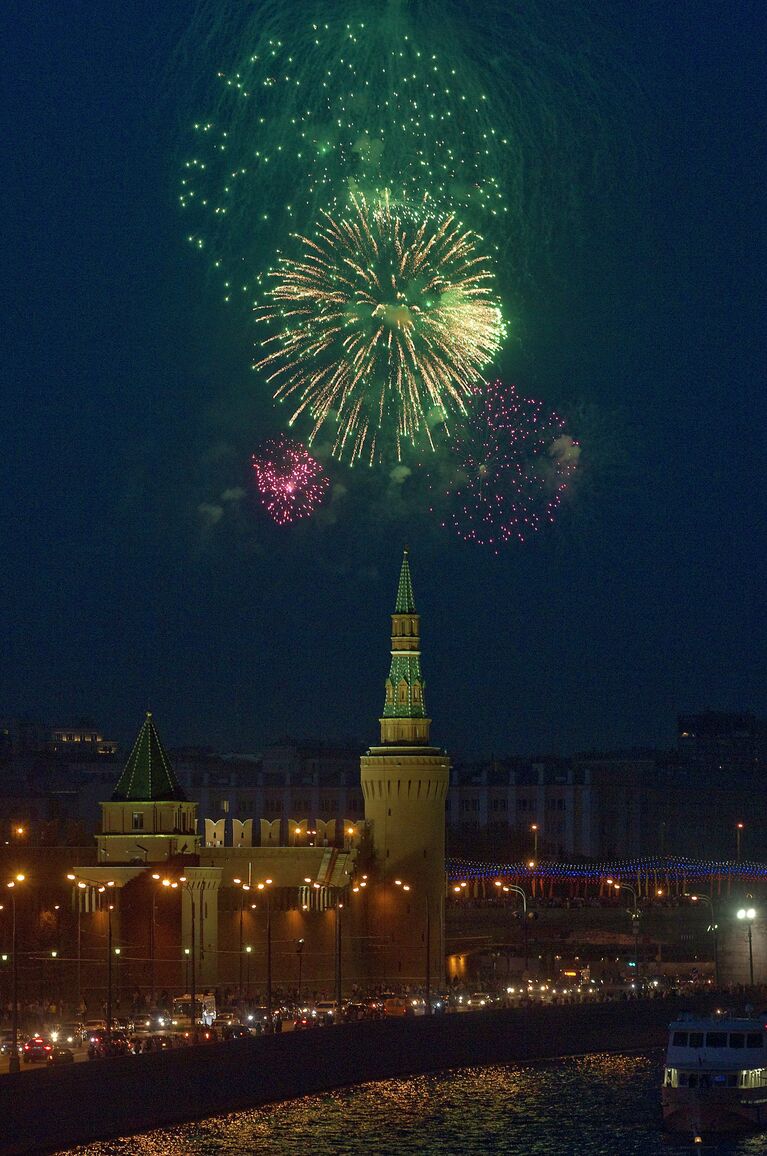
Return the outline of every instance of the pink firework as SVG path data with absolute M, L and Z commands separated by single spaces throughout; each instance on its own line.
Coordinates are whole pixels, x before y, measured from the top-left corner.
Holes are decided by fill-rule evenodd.
M 301 442 L 281 436 L 264 440 L 257 453 L 252 455 L 252 463 L 261 503 L 277 525 L 283 525 L 312 515 L 325 498 L 329 487 L 329 481 L 318 461 L 310 455 Z
M 466 433 L 456 444 L 458 466 L 455 480 L 448 490 L 448 512 L 442 524 L 453 528 L 462 539 L 497 549 L 510 542 L 524 540 L 555 520 L 559 507 L 577 469 L 580 447 L 566 431 L 564 420 L 541 402 L 521 397 L 514 388 L 497 381 L 488 386 L 476 388 L 474 405 Z

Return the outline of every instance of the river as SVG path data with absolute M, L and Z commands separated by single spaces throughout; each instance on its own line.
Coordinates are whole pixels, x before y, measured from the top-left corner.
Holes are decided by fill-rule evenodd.
M 663 1156 L 690 1151 L 731 1156 L 767 1155 L 767 1133 L 693 1146 L 690 1141 L 666 1138 L 661 1129 L 658 1082 L 662 1059 L 660 1052 L 650 1055 L 597 1055 L 531 1066 L 492 1066 L 368 1084 L 127 1138 L 66 1149 L 67 1156 L 238 1156 L 253 1152 L 281 1156 L 397 1156 L 416 1154 L 447 1156 L 485 1156 L 496 1153 L 517 1156 Z

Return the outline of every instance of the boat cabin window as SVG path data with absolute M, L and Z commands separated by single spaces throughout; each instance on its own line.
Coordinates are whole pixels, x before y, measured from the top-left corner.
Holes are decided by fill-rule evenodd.
M 749 1048 L 763 1048 L 763 1033 L 747 1033 L 747 1042 L 746 1046 Z
M 685 1031 L 677 1031 L 673 1033 L 673 1046 L 680 1047 L 686 1047 L 688 1042 L 688 1033 Z
M 729 1046 L 732 1048 L 744 1048 L 745 1038 L 744 1033 L 730 1033 L 729 1040 Z
M 702 1032 L 689 1032 L 689 1048 L 699 1048 L 703 1047 L 704 1035 Z
M 714 1047 L 719 1048 L 727 1046 L 727 1032 L 708 1032 L 706 1035 L 706 1045 L 709 1047 Z

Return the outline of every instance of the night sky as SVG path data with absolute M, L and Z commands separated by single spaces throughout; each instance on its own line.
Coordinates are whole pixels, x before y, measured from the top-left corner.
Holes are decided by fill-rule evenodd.
M 673 742 L 676 712 L 710 708 L 767 713 L 764 601 L 765 290 L 765 6 L 743 0 L 598 5 L 630 73 L 622 113 L 625 135 L 603 190 L 609 214 L 584 213 L 584 231 L 531 260 L 511 305 L 515 335 L 502 357 L 507 381 L 558 406 L 583 444 L 581 479 L 556 526 L 497 555 L 461 542 L 433 523 L 407 490 L 380 474 L 354 471 L 322 520 L 278 529 L 264 518 L 253 499 L 248 459 L 256 441 L 282 427 L 251 366 L 255 325 L 244 310 L 226 305 L 190 246 L 176 196 L 188 125 L 200 112 L 173 57 L 186 6 L 129 0 L 5 5 L 0 20 L 2 45 L 3 356 L 0 473 L 1 596 L 0 715 L 26 714 L 58 723 L 92 716 L 109 736 L 128 740 L 151 705 L 165 742 L 252 752 L 281 736 L 375 742 L 388 664 L 389 623 L 403 544 L 410 545 L 433 739 L 455 756 L 568 751 Z

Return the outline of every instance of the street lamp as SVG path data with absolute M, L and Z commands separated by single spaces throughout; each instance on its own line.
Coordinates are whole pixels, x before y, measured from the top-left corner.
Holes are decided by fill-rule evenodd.
M 272 941 L 271 918 L 271 891 L 272 879 L 268 878 L 263 882 L 256 883 L 256 887 L 258 891 L 266 893 L 267 906 L 266 911 L 267 975 L 267 1031 L 273 1031 L 272 1012 Z
M 715 985 L 719 988 L 719 970 L 718 947 L 718 925 L 716 919 L 713 901 L 710 897 L 702 894 L 690 894 L 689 896 L 692 902 L 701 902 L 707 905 L 711 912 L 711 923 L 708 930 L 712 932 L 714 937 Z
M 112 938 L 112 912 L 114 908 L 114 904 L 107 902 L 108 923 L 107 940 L 107 990 L 105 1042 L 108 1046 L 111 1041 L 112 1025 L 112 997 L 113 991 L 112 976 L 113 970 L 112 965 L 113 961 Z M 114 888 L 114 881 L 109 881 L 98 887 L 98 893 L 107 893 L 107 888 Z
M 22 873 L 18 873 L 6 883 L 10 893 L 12 905 L 12 958 L 13 962 L 12 971 L 12 1051 L 9 1060 L 9 1073 L 17 1073 L 21 1070 L 18 1053 L 18 973 L 17 940 L 16 891 L 17 886 L 25 881 L 26 876 Z
M 430 1016 L 432 1011 L 431 1004 L 431 914 L 428 892 L 425 897 L 425 912 L 426 916 L 425 937 L 425 982 L 424 986 L 425 1006 L 425 1014 Z M 404 892 L 410 891 L 410 885 L 404 883 L 400 880 L 395 880 L 395 885 L 401 887 Z M 454 889 L 460 892 L 464 884 Z
M 527 973 L 529 966 L 528 924 L 527 905 L 527 898 L 526 893 L 522 887 L 511 883 L 505 884 L 500 880 L 496 880 L 494 884 L 497 888 L 502 888 L 504 892 L 511 891 L 521 896 L 523 903 L 524 933 L 525 965 L 525 973 Z
M 530 866 L 534 866 L 538 859 L 538 848 L 539 826 L 537 823 L 532 823 L 530 829 L 533 834 L 534 842 L 534 851 L 533 858 L 534 862 Z
M 616 891 L 625 890 L 629 891 L 632 895 L 633 901 L 633 907 L 632 916 L 635 953 L 635 966 L 637 979 L 639 978 L 640 972 L 638 948 L 638 935 L 640 914 L 637 901 L 637 891 L 633 886 L 626 883 L 616 882 L 612 879 L 608 878 L 607 883 L 613 886 Z
M 80 892 L 87 889 L 88 884 L 82 880 L 78 880 L 75 874 L 69 872 L 66 877 L 73 885 L 73 897 L 77 902 L 77 969 L 76 973 L 77 997 L 77 1009 L 79 1015 L 82 1001 L 81 969 L 82 961 L 82 904 Z
M 161 883 L 163 887 L 175 890 L 179 888 L 186 891 L 190 899 L 191 921 L 191 945 L 188 953 L 191 959 L 190 1011 L 192 1038 L 194 1044 L 198 1043 L 197 1016 L 196 969 L 196 915 L 194 890 L 190 882 L 185 875 L 180 875 L 176 880 L 168 877 L 162 878 Z
M 301 987 L 302 977 L 302 967 L 303 951 L 305 944 L 304 938 L 299 938 L 296 943 L 296 950 L 298 961 L 298 974 L 297 997 L 297 1002 L 300 1006 Z
M 753 960 L 752 937 L 752 923 L 756 916 L 756 910 L 752 907 L 744 909 L 742 908 L 737 911 L 737 918 L 747 922 L 748 930 L 749 963 L 750 987 L 754 987 L 754 973 Z
M 740 821 L 736 823 L 736 858 L 737 862 L 741 862 L 741 836 L 745 826 L 743 822 Z
M 245 893 L 251 890 L 250 884 L 242 881 L 240 878 L 234 878 L 233 883 L 241 889 L 240 901 L 239 924 L 239 958 L 238 987 L 239 999 L 242 1000 L 243 996 L 243 945 L 244 941 L 243 928 Z

